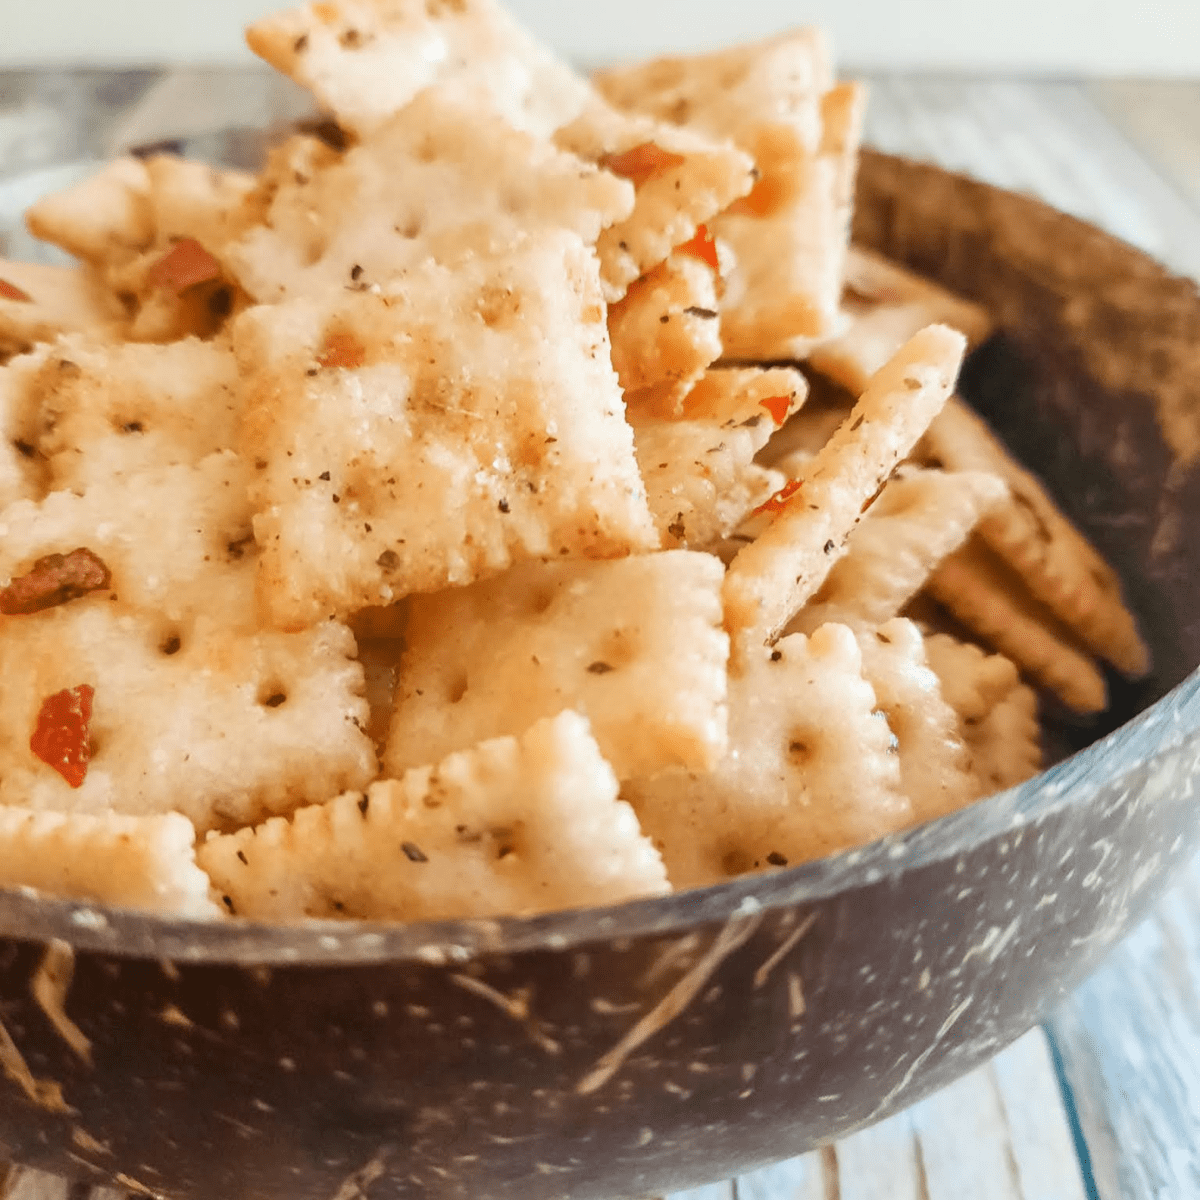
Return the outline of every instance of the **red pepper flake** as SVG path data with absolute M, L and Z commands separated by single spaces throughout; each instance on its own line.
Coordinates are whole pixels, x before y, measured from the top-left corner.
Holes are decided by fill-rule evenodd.
M 29 294 L 19 287 L 0 277 L 0 299 L 22 302 L 31 302 L 32 298 Z
M 699 224 L 695 236 L 689 241 L 677 247 L 677 252 L 691 255 L 706 263 L 715 271 L 719 271 L 720 266 L 715 242 L 705 224 Z
M 791 396 L 781 395 L 767 398 L 759 402 L 761 406 L 767 409 L 776 427 L 782 426 L 788 415 L 791 405 Z
M 111 573 L 104 561 L 87 548 L 78 548 L 66 555 L 52 554 L 38 559 L 26 574 L 15 579 L 0 591 L 0 615 L 28 615 L 75 600 L 90 592 L 107 589 L 111 583 Z
M 783 512 L 791 498 L 801 490 L 801 480 L 793 479 L 788 482 L 765 502 L 753 510 L 753 515 L 767 513 L 775 515 Z
M 35 756 L 60 774 L 72 788 L 78 788 L 84 783 L 91 754 L 89 731 L 94 690 L 90 685 L 85 684 L 53 694 L 42 703 L 29 747 Z
M 187 236 L 175 243 L 167 253 L 150 268 L 147 278 L 151 286 L 168 290 L 178 294 L 196 285 L 220 278 L 222 273 L 220 263 L 200 242 Z
M 338 368 L 355 369 L 363 366 L 365 359 L 365 349 L 352 334 L 342 332 L 331 332 L 326 335 L 322 349 L 317 358 L 318 364 L 324 368 Z
M 605 155 L 599 161 L 599 165 L 614 174 L 630 180 L 636 189 L 658 173 L 683 164 L 686 160 L 683 156 L 664 150 L 651 141 L 637 145 L 623 152 Z

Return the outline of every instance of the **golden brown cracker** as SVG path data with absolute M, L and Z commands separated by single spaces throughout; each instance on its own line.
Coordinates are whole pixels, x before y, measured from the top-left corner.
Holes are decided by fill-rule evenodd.
M 1107 688 L 1102 672 L 1050 610 L 1027 591 L 1022 579 L 977 536 L 938 567 L 929 580 L 928 592 L 982 641 L 1009 657 L 1038 684 L 1057 695 L 1068 708 L 1081 713 L 1098 713 L 1107 706 Z
M 1038 774 L 1042 768 L 1042 756 L 1037 697 L 1031 688 L 1020 683 L 978 722 L 964 727 L 964 735 L 971 753 L 978 794 L 984 796 L 1018 785 Z
M 916 453 L 919 458 L 955 469 L 987 470 L 1006 480 L 1012 500 L 995 511 L 979 526 L 982 539 L 1020 575 L 1029 591 L 1050 609 L 1088 650 L 1130 676 L 1142 676 L 1150 667 L 1149 651 L 1137 630 L 1136 620 L 1123 601 L 1119 578 L 1084 536 L 1069 521 L 1036 478 L 1015 461 L 983 421 L 956 397 L 930 426 Z
M 961 641 L 948 633 L 938 632 L 925 635 L 926 659 L 930 668 L 938 675 L 944 697 L 966 726 L 977 725 L 1018 686 L 1019 673 L 1014 663 L 1002 654 L 988 652 L 973 643 Z
M 0 360 L 32 350 L 37 344 L 50 342 L 63 333 L 84 332 L 97 338 L 115 340 L 121 336 L 127 320 L 126 311 L 93 270 L 0 260 Z

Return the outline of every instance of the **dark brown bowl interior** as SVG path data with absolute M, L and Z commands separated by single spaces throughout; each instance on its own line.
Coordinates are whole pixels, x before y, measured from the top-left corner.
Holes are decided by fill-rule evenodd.
M 420 925 L 203 926 L 0 892 L 0 1155 L 65 1174 L 178 1196 L 313 1200 L 341 1197 L 635 1197 L 713 1179 L 803 1150 L 908 1104 L 999 1050 L 1084 977 L 1166 886 L 1197 840 L 1192 790 L 1200 752 L 1199 542 L 1187 535 L 1200 512 L 1200 476 L 1189 457 L 1200 444 L 1200 303 L 1195 290 L 1121 243 L 1032 201 L 900 159 L 865 155 L 855 235 L 992 308 L 1002 333 L 969 362 L 962 389 L 1044 479 L 1121 572 L 1155 655 L 1155 674 L 1139 686 L 1116 686 L 1115 732 L 1060 723 L 1053 733 L 1062 752 L 1087 746 L 1027 785 L 928 826 L 847 855 L 664 900 L 538 918 Z M 83 1056 L 69 1026 L 34 1000 L 30 985 L 50 941 L 75 947 L 65 1014 L 91 1045 Z

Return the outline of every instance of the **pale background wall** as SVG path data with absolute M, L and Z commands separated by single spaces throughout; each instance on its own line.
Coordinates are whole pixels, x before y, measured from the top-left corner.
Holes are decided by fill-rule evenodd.
M 563 51 L 585 64 L 661 50 L 699 48 L 808 21 L 818 22 L 833 32 L 841 61 L 857 66 L 1143 75 L 1200 76 L 1200 0 L 510 0 L 511 7 Z M 177 61 L 208 63 L 248 60 L 238 32 L 246 21 L 279 5 L 271 0 L 0 0 L 0 64 Z

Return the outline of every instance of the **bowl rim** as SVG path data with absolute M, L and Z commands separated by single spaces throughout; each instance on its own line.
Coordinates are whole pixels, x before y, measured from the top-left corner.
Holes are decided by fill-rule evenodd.
M 763 912 L 811 905 L 971 851 L 1008 835 L 1017 843 L 1028 828 L 1096 796 L 1101 781 L 1108 791 L 1116 790 L 1135 771 L 1187 741 L 1200 727 L 1200 671 L 1199 667 L 1172 690 L 1116 730 L 1022 784 L 934 820 L 835 855 L 706 887 L 613 905 L 568 909 L 539 915 L 410 922 L 310 919 L 292 924 L 179 917 L 45 896 L 28 889 L 0 889 L 0 938 L 69 945 L 75 951 L 103 953 L 118 958 L 245 968 L 377 966 L 393 964 L 460 965 L 483 955 L 507 955 L 536 951 L 571 952 L 598 943 L 693 933 L 699 927 L 755 917 Z M 1125 768 L 1118 776 L 1105 769 L 1115 757 Z

